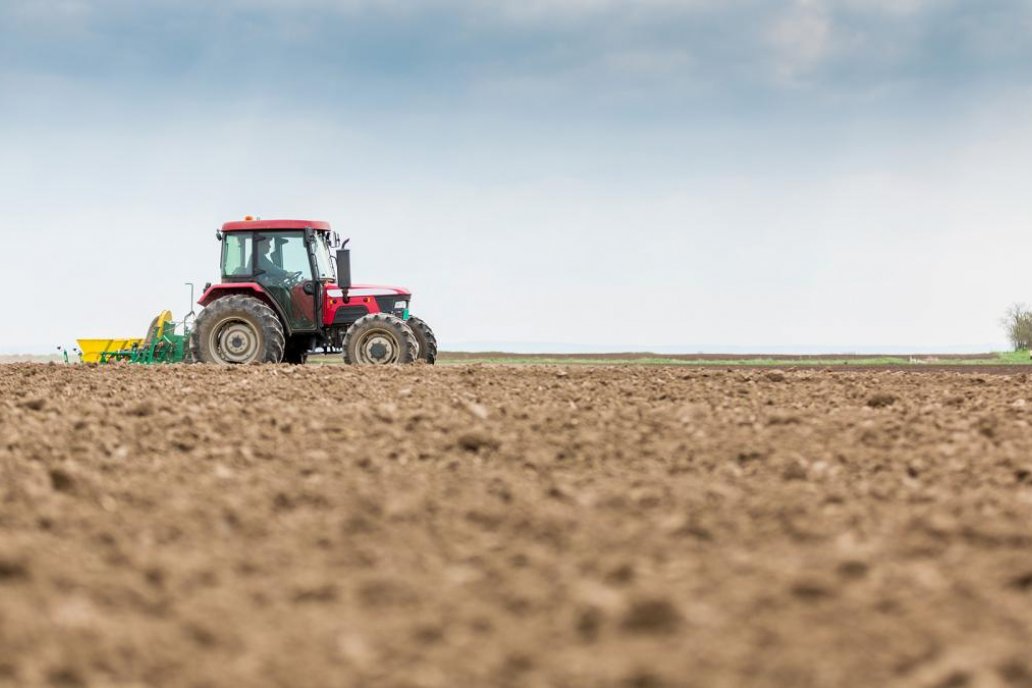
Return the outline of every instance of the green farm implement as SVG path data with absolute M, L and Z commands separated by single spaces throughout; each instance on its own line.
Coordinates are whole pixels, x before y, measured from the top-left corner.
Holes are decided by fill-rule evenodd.
M 121 362 L 141 364 L 160 364 L 188 362 L 190 358 L 189 353 L 189 340 L 195 314 L 192 310 L 181 322 L 174 321 L 171 311 L 164 310 L 151 321 L 144 338 L 102 339 L 78 339 L 79 357 L 82 363 L 106 363 Z M 193 299 L 193 284 L 187 284 L 190 288 L 192 303 Z

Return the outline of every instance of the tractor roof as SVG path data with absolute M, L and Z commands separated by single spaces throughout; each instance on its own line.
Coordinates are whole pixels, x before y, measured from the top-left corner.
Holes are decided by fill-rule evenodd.
M 330 231 L 330 224 L 324 221 L 280 219 L 272 220 L 246 219 L 242 221 L 225 222 L 222 227 L 222 231 L 226 232 L 237 231 L 268 230 L 295 230 L 309 228 L 324 231 Z

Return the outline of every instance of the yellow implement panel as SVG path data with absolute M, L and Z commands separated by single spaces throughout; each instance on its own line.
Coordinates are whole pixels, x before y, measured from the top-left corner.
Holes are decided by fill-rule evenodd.
M 143 346 L 148 347 L 156 340 L 160 341 L 164 334 L 167 326 L 172 325 L 174 326 L 172 314 L 170 310 L 163 310 L 160 314 L 153 319 L 149 327 Z
M 82 352 L 82 361 L 86 363 L 95 363 L 100 362 L 100 355 L 105 352 L 112 352 L 129 349 L 133 347 L 142 345 L 143 339 L 78 339 L 77 342 L 79 347 Z

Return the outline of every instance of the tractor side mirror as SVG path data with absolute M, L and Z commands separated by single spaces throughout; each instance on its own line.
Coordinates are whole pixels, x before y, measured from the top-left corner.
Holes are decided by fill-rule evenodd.
M 221 242 L 223 239 L 223 234 L 221 230 L 216 230 L 216 231 L 215 235 L 217 240 Z
M 351 274 L 350 253 L 349 249 L 342 248 L 336 251 L 337 273 L 337 284 L 343 289 L 348 289 L 351 285 Z

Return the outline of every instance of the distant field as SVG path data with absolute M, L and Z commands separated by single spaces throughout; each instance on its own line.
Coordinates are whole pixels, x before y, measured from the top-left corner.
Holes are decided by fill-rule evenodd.
M 0 363 L 13 363 L 36 362 L 59 362 L 63 360 L 61 356 L 57 354 L 38 355 L 28 354 L 18 354 L 10 355 L 0 355 Z M 72 362 L 78 359 L 74 356 L 70 356 Z
M 865 355 L 851 354 L 829 355 L 715 354 L 687 354 L 667 355 L 644 352 L 632 352 L 601 354 L 520 354 L 502 352 L 441 352 L 438 361 L 441 365 L 471 364 L 542 365 L 646 365 L 742 367 L 872 367 L 921 367 L 932 368 L 966 366 L 1031 366 L 1032 361 L 1027 351 L 972 354 L 912 355 Z M 56 355 L 0 355 L 0 363 L 41 362 L 62 362 L 62 356 Z M 312 355 L 309 360 L 311 364 L 332 365 L 342 363 L 340 355 Z
M 1032 363 L 1028 352 L 1001 352 L 974 354 L 912 355 L 845 355 L 695 354 L 665 355 L 646 352 L 634 352 L 603 354 L 518 354 L 503 352 L 440 352 L 438 365 L 462 365 L 481 364 L 514 365 L 612 366 L 633 365 L 742 368 L 766 367 L 847 370 L 858 368 L 889 370 L 904 369 L 925 372 L 969 372 L 1014 373 L 1032 369 Z M 343 364 L 340 355 L 314 355 L 309 358 L 309 364 L 324 365 Z
M 716 366 L 836 367 L 843 366 L 948 366 L 964 365 L 977 366 L 1017 365 L 1026 366 L 1032 364 L 1028 352 L 1004 352 L 972 354 L 914 355 L 839 355 L 697 354 L 663 355 L 651 353 L 577 354 L 515 354 L 500 352 L 441 352 L 439 364 L 459 364 L 482 363 L 509 364 L 620 365 L 624 364 L 647 365 Z

